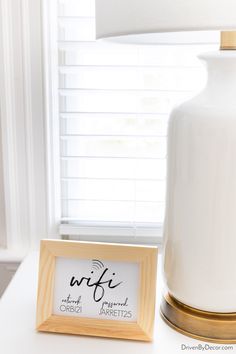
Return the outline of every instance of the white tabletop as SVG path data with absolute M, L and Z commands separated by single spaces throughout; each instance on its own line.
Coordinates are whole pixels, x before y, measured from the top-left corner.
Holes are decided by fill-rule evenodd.
M 38 268 L 38 253 L 35 252 L 30 254 L 21 265 L 13 280 L 0 301 L 0 353 L 5 354 L 105 354 L 170 354 L 176 354 L 193 351 L 199 353 L 205 351 L 213 351 L 209 348 L 214 346 L 223 347 L 220 345 L 207 343 L 210 347 L 205 347 L 206 343 L 198 341 L 182 335 L 169 328 L 161 319 L 159 313 L 159 305 L 161 298 L 161 292 L 162 286 L 160 264 L 159 269 L 157 296 L 156 317 L 154 335 L 154 339 L 152 343 L 140 342 L 125 340 L 118 340 L 83 336 L 43 333 L 39 333 L 35 330 L 37 282 Z M 236 345 L 227 351 L 231 353 L 236 353 Z M 226 353 L 222 348 L 217 350 L 217 353 Z M 186 349 L 187 346 L 197 348 Z

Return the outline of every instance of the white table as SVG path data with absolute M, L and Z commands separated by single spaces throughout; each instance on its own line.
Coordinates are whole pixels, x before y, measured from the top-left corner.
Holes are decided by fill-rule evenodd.
M 37 288 L 38 262 L 38 253 L 35 252 L 30 254 L 21 265 L 14 278 L 0 302 L 0 353 L 3 354 L 155 354 L 176 354 L 186 352 L 190 352 L 199 353 L 204 351 L 200 348 L 196 350 L 181 349 L 182 344 L 190 347 L 201 345 L 204 347 L 207 344 L 184 336 L 176 332 L 167 326 L 162 320 L 159 315 L 159 304 L 161 297 L 162 282 L 161 281 L 161 268 L 159 263 L 159 273 L 158 280 L 156 317 L 154 341 L 151 343 L 138 342 L 132 341 L 69 335 L 42 333 L 37 333 L 35 329 L 36 298 Z M 236 353 L 236 344 L 231 350 L 228 350 L 229 353 Z M 225 353 L 225 350 L 219 349 L 217 353 Z M 209 348 L 207 352 L 213 352 Z M 214 346 L 217 344 L 208 344 Z

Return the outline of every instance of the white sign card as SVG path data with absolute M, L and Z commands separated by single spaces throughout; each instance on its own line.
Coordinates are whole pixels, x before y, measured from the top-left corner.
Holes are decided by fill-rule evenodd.
M 69 259 L 57 256 L 55 268 L 53 314 L 63 316 L 69 316 L 126 321 L 132 322 L 137 320 L 138 297 L 140 284 L 139 279 L 139 274 L 140 268 L 138 263 L 110 261 L 98 259 Z

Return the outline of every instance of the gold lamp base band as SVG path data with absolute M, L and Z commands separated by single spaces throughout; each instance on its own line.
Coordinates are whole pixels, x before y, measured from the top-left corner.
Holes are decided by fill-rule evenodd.
M 163 298 L 160 310 L 161 316 L 168 325 L 177 331 L 183 334 L 193 338 L 209 342 L 231 344 L 236 343 L 236 313 L 217 313 L 198 310 L 183 304 L 168 294 Z
M 221 34 L 220 49 L 223 50 L 236 50 L 236 31 L 222 31 Z

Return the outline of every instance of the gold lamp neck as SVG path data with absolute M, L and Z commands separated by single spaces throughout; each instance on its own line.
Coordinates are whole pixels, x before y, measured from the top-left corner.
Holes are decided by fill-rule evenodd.
M 236 50 L 236 31 L 221 31 L 221 35 L 220 48 L 222 50 Z

